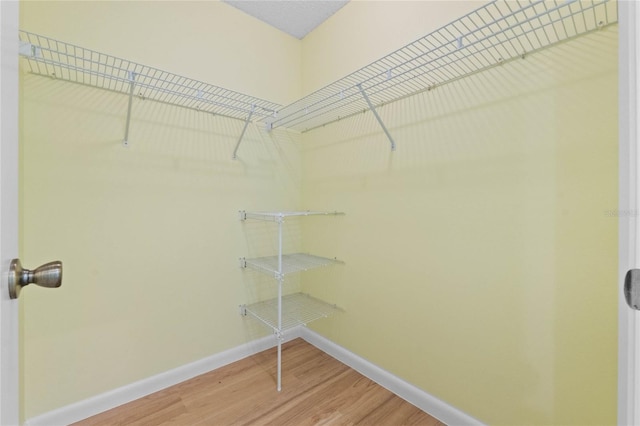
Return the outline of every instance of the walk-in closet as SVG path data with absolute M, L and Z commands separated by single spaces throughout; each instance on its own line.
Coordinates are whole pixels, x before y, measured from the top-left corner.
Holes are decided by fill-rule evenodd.
M 19 419 L 29 425 L 73 423 L 147 396 L 206 373 L 215 383 L 255 383 L 256 399 L 246 398 L 246 410 L 233 399 L 234 389 L 196 400 L 211 413 L 233 405 L 246 412 L 235 424 L 260 423 L 251 413 L 278 424 L 269 402 L 317 389 L 305 381 L 324 377 L 312 365 L 325 365 L 343 375 L 342 363 L 399 398 L 389 413 L 418 408 L 444 424 L 615 425 L 620 418 L 619 300 L 619 222 L 638 215 L 620 210 L 620 15 L 629 5 L 614 0 L 344 1 L 308 34 L 297 38 L 241 9 L 251 3 L 281 7 L 285 2 L 183 1 L 53 1 L 19 1 L 17 24 L 18 253 L 23 265 L 33 267 L 57 259 L 65 265 L 61 287 L 52 290 L 29 285 L 18 297 Z M 347 424 L 349 411 L 383 396 L 376 394 L 334 406 L 316 401 L 310 424 Z M 216 370 L 254 361 L 255 371 L 237 367 L 237 377 Z M 375 421 L 390 424 L 401 418 L 386 414 Z M 213 424 L 215 417 L 199 417 L 200 424 Z M 418 425 L 428 417 L 407 414 Z M 324 2 L 296 0 L 310 8 Z

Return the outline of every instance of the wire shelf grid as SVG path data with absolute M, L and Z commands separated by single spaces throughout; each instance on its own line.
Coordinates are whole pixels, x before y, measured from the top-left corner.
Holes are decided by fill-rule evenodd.
M 303 253 L 296 253 L 292 254 L 282 254 L 282 271 L 279 271 L 278 264 L 278 255 L 253 258 L 247 258 L 243 259 L 246 267 L 265 273 L 272 275 L 280 273 L 284 276 L 294 273 L 300 272 L 331 265 L 345 263 L 336 259 L 327 258 Z
M 281 221 L 288 217 L 312 216 L 317 215 L 343 215 L 346 213 L 335 211 L 331 212 L 323 211 L 295 211 L 273 212 L 264 211 L 258 212 L 252 212 L 240 211 L 240 219 L 243 220 L 251 219 L 277 222 Z
M 495 0 L 329 85 L 281 109 L 276 118 L 266 119 L 269 128 L 284 127 L 304 132 L 367 110 L 369 106 L 362 95 L 363 91 L 369 96 L 373 104 L 378 106 L 422 92 L 525 55 L 617 22 L 617 3 L 612 0 Z
M 243 305 L 244 310 L 253 317 L 274 330 L 276 333 L 285 331 L 300 325 L 306 326 L 309 322 L 328 317 L 341 309 L 336 306 L 328 303 L 304 293 L 295 293 L 282 297 L 282 319 L 280 329 L 278 326 L 278 298 L 271 299 L 248 305 Z
M 30 47 L 24 56 L 30 72 L 121 93 L 133 94 L 138 97 L 232 118 L 267 122 L 267 128 L 283 127 L 305 132 L 370 109 L 365 93 L 375 107 L 422 92 L 525 55 L 617 22 L 617 4 L 615 0 L 494 0 L 489 3 L 333 83 L 285 107 L 271 102 L 147 66 L 26 31 L 20 31 L 20 41 Z
M 232 118 L 246 120 L 250 116 L 260 121 L 272 115 L 280 108 L 278 104 L 158 69 L 102 53 L 33 33 L 21 30 L 19 33 L 20 41 L 27 48 L 21 47 L 22 56 L 27 63 L 28 70 L 32 73 L 129 95 L 135 87 L 135 96 L 164 103 Z

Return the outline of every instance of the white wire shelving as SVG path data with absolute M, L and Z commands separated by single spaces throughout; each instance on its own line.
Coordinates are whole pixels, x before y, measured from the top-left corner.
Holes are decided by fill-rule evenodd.
M 334 304 L 330 304 L 321 300 L 304 293 L 293 293 L 282 297 L 282 318 L 280 328 L 278 325 L 278 299 L 276 298 L 263 301 L 248 305 L 241 306 L 244 315 L 250 315 L 270 328 L 276 333 L 281 333 L 300 325 L 305 326 L 309 323 L 316 320 L 328 317 L 337 312 L 342 310 Z
M 20 31 L 20 54 L 23 58 L 30 73 L 124 94 L 129 96 L 124 143 L 128 145 L 129 127 L 133 98 L 150 100 L 230 118 L 241 120 L 245 123 L 238 145 L 250 120 L 263 120 L 268 116 L 272 116 L 280 108 L 278 104 L 148 66 L 30 32 Z
M 241 220 L 251 219 L 277 222 L 289 217 L 312 216 L 342 215 L 344 215 L 344 212 L 306 211 L 297 211 L 275 212 L 261 211 L 263 212 L 255 212 L 239 211 L 239 215 Z
M 269 130 L 281 127 L 303 132 L 371 110 L 391 143 L 391 149 L 395 150 L 395 141 L 377 111 L 377 107 L 428 90 L 549 47 L 616 23 L 618 13 L 616 0 L 493 0 L 479 8 L 372 63 L 284 107 L 271 102 L 147 66 L 26 31 L 20 31 L 20 52 L 32 73 L 121 93 L 130 96 L 123 143 L 129 143 L 129 127 L 133 98 L 147 99 L 245 121 L 233 154 L 235 158 L 249 122 L 264 122 Z
M 617 2 L 612 0 L 494 0 L 470 13 L 432 32 L 427 35 L 279 110 L 276 117 L 269 117 L 266 122 L 268 128 L 283 127 L 305 132 L 368 110 L 372 111 L 395 149 L 395 142 L 376 111 L 376 107 L 431 89 L 517 58 L 523 58 L 527 55 L 545 48 L 590 32 L 599 30 L 617 21 Z
M 283 226 L 286 218 L 295 217 L 338 215 L 345 215 L 341 212 L 304 211 L 262 212 L 248 212 L 241 209 L 239 216 L 242 222 L 250 219 L 278 223 L 278 255 L 253 258 L 240 258 L 240 267 L 249 268 L 273 276 L 277 283 L 278 294 L 276 298 L 248 305 L 240 305 L 240 311 L 242 315 L 252 317 L 273 330 L 277 338 L 277 390 L 280 391 L 282 387 L 281 379 L 282 363 L 281 349 L 285 331 L 299 325 L 306 325 L 310 322 L 321 318 L 325 318 L 340 309 L 335 306 L 303 293 L 299 293 L 283 296 L 283 287 L 285 275 L 336 264 L 342 264 L 342 261 L 303 253 L 283 254 Z
M 283 254 L 281 257 L 282 266 L 279 270 L 279 255 L 251 258 L 241 258 L 241 267 L 245 267 L 249 268 L 278 277 L 280 273 L 284 276 L 291 274 L 331 265 L 345 263 L 339 260 L 327 258 L 304 253 L 295 253 L 291 254 Z

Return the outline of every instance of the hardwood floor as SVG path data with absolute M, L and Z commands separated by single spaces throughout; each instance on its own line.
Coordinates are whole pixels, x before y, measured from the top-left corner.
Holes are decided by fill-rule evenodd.
M 264 425 L 292 426 L 313 425 L 411 425 L 444 426 L 442 423 L 301 339 L 297 339 L 283 345 L 283 388 L 281 392 L 276 392 L 275 379 L 275 349 L 271 349 L 90 418 L 75 424 L 84 426 L 95 425 Z

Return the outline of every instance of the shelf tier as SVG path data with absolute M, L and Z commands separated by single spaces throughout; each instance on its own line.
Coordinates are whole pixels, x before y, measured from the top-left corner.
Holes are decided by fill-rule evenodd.
M 267 221 L 280 222 L 282 221 L 287 217 L 314 216 L 315 215 L 343 215 L 346 213 L 334 211 L 333 212 L 319 211 L 297 211 L 275 212 L 268 212 L 264 211 L 258 212 L 254 212 L 240 211 L 240 220 L 244 220 L 251 219 Z
M 251 316 L 274 330 L 275 333 L 280 333 L 300 325 L 306 325 L 312 321 L 327 317 L 340 310 L 342 310 L 335 305 L 330 304 L 304 293 L 295 293 L 282 297 L 282 326 L 278 328 L 278 300 L 277 298 L 242 306 L 242 312 Z
M 617 2 L 610 0 L 495 0 L 368 65 L 281 109 L 275 117 L 269 117 L 266 121 L 268 128 L 283 127 L 304 132 L 372 109 L 367 98 L 375 106 L 380 106 L 419 93 L 501 64 L 584 34 L 601 29 L 617 22 Z
M 302 253 L 296 253 L 292 254 L 282 254 L 282 276 L 294 273 L 336 264 L 343 264 L 344 262 L 338 260 Z M 241 265 L 264 273 L 277 276 L 279 272 L 278 263 L 278 255 L 270 256 L 255 258 L 241 258 Z

